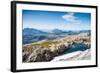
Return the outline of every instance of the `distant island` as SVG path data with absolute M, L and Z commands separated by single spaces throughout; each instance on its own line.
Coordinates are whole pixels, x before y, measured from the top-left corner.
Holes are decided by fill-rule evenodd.
M 56 61 L 62 61 L 73 60 L 77 55 L 78 56 L 82 55 L 84 55 L 78 58 L 79 59 L 90 59 L 90 55 L 91 41 L 91 31 L 89 30 L 83 30 L 75 31 L 69 30 L 69 31 L 58 29 L 54 29 L 48 32 L 37 29 L 31 28 L 24 28 L 23 31 L 23 49 L 22 54 L 23 58 L 23 62 L 27 63 L 32 62 L 41 62 Z M 60 57 L 71 53 L 74 53 L 78 51 L 81 51 L 81 53 L 76 54 L 76 56 L 74 55 L 75 56 L 74 58 L 72 57 L 68 58 L 65 56 L 65 57 L 63 60 L 62 57 Z M 59 57 L 59 59 L 55 60 L 55 58 L 56 58 Z M 88 51 L 88 52 L 85 51 L 89 50 Z

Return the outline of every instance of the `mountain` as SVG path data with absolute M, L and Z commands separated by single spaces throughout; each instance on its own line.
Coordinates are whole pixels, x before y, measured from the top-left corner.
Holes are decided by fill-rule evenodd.
M 68 35 L 70 35 L 79 34 L 79 30 L 78 32 L 69 30 L 70 31 L 66 30 L 68 31 L 57 29 L 55 29 L 51 31 L 53 32 L 51 33 L 59 35 L 65 35 L 63 34 Z
M 32 28 L 24 28 L 23 31 L 23 44 L 26 44 L 38 41 L 48 38 L 46 36 L 47 32 L 43 32 L 43 31 Z
M 23 35 L 32 35 L 36 34 L 34 35 L 39 34 L 47 34 L 47 32 L 44 32 L 40 30 L 32 28 L 24 28 L 23 31 Z
M 53 32 L 52 33 L 56 34 L 67 33 L 64 31 L 59 29 L 55 29 L 51 31 Z
M 80 33 L 84 33 L 89 32 L 90 34 L 91 30 L 81 30 Z
M 60 39 L 60 37 L 64 37 L 68 35 L 76 35 L 81 33 L 90 32 L 90 30 L 74 31 L 66 31 L 58 29 L 54 29 L 49 32 L 47 32 L 45 31 L 47 30 L 43 31 L 37 29 L 31 28 L 24 28 L 23 31 L 23 44 L 26 44 L 35 42 L 40 41 L 46 39 L 55 39 L 59 37 Z M 89 35 L 90 35 L 90 34 L 89 33 Z

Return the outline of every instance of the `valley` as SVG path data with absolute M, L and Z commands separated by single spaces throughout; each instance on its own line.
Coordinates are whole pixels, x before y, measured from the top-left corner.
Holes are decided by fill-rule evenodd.
M 63 60 L 61 61 L 73 60 L 76 56 L 76 58 L 81 55 L 85 53 L 84 52 L 88 54 L 88 55 L 89 56 L 85 55 L 81 58 L 79 59 L 81 60 L 86 59 L 88 58 L 89 60 L 91 56 L 90 56 L 91 40 L 91 35 L 89 30 L 83 31 L 76 31 L 78 32 L 72 31 L 64 31 L 56 29 L 57 30 L 52 32 L 52 34 L 50 31 L 50 33 L 37 30 L 36 29 L 34 34 L 33 29 L 32 30 L 32 31 L 28 29 L 29 32 L 33 32 L 32 33 L 28 33 L 25 29 L 25 32 L 23 36 L 24 37 L 23 41 L 24 40 L 22 51 L 23 61 L 24 63 L 35 62 L 44 62 L 55 61 L 59 61 Z M 67 55 L 73 53 L 78 52 L 80 51 L 81 52 L 80 54 L 78 53 L 72 56 L 75 57 L 71 59 L 70 57 L 66 56 L 63 55 Z M 57 59 L 54 59 L 58 57 L 61 57 Z M 90 52 L 85 52 L 87 50 Z M 31 34 L 31 38 L 29 37 Z M 64 56 L 65 57 L 62 57 L 60 56 Z M 28 36 L 28 40 L 27 38 Z M 26 41 L 28 42 L 25 42 Z M 86 58 L 83 58 L 84 57 Z

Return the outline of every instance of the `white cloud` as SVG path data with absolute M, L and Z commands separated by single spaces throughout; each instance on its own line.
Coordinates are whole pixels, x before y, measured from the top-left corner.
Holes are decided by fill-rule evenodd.
M 68 14 L 62 16 L 62 18 L 71 23 L 81 24 L 79 23 L 81 23 L 81 19 L 80 21 L 76 16 L 75 18 L 75 13 L 71 12 L 70 13 L 66 13 Z
M 82 20 L 75 16 L 75 13 L 71 12 L 67 13 L 61 17 L 67 21 L 67 24 L 66 22 L 67 25 L 63 24 L 63 28 L 62 26 L 61 29 L 72 30 L 81 30 L 90 29 L 90 26 L 86 24 L 84 24 L 84 22 Z

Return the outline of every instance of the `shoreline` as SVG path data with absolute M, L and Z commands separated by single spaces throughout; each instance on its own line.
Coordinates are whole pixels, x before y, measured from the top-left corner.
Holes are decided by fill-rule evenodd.
M 52 61 L 51 59 L 51 62 L 64 61 L 77 60 L 84 60 L 82 59 L 86 60 L 85 59 L 89 60 L 91 57 L 91 53 L 90 49 L 88 49 L 84 51 L 78 51 L 67 54 L 66 54 L 59 56 L 55 57 Z

